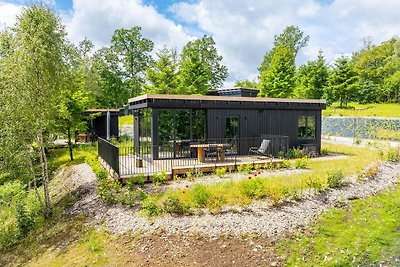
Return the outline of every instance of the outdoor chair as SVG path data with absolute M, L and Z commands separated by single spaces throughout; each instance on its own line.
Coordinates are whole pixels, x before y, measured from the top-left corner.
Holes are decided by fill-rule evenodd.
M 228 144 L 231 145 L 226 149 L 225 150 L 225 155 L 228 156 L 233 156 L 237 155 L 238 145 L 237 138 L 235 137 L 233 138 L 229 141 L 228 140 Z
M 270 146 L 271 140 L 265 139 L 264 138 L 259 148 L 257 147 L 251 147 L 249 150 L 249 155 L 256 154 L 254 155 L 263 156 L 267 156 L 267 157 L 271 156 L 271 154 L 269 150 Z

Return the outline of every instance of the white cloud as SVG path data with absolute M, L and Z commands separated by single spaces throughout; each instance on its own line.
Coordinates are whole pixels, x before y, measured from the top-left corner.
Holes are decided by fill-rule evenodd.
M 138 0 L 93 0 L 89 1 L 83 0 L 73 0 L 73 9 L 71 13 L 66 15 L 65 20 L 67 24 L 67 30 L 71 39 L 76 43 L 86 37 L 93 41 L 97 47 L 109 45 L 113 32 L 119 28 L 129 28 L 135 26 L 141 26 L 143 36 L 154 41 L 157 49 L 165 45 L 172 47 L 176 47 L 179 49 L 185 44 L 190 37 L 185 32 L 182 26 L 175 23 L 167 19 L 156 11 L 154 7 L 146 5 Z
M 21 11 L 23 7 L 24 6 L 4 2 L 0 1 L 0 30 L 4 29 L 5 27 L 9 27 L 13 26 L 16 21 L 16 17 Z
M 280 0 L 260 1 L 256 0 L 244 1 L 221 0 L 217 1 L 211 0 L 201 0 L 195 3 L 177 3 L 171 9 L 178 18 L 189 23 L 196 23 L 203 31 L 211 34 L 216 41 L 219 49 L 230 71 L 230 81 L 240 78 L 252 78 L 258 76 L 257 68 L 260 64 L 266 51 L 272 48 L 274 35 L 279 34 L 286 26 L 293 25 L 299 26 L 304 32 L 310 36 L 310 41 L 307 47 L 303 49 L 299 55 L 298 62 L 303 64 L 306 60 L 315 58 L 319 50 L 323 50 L 325 57 L 329 63 L 341 54 L 350 54 L 360 48 L 365 37 L 371 36 L 376 44 L 390 38 L 399 33 L 400 27 L 400 20 L 398 20 L 398 11 L 400 7 L 400 1 L 394 0 L 336 0 L 329 4 L 322 4 L 317 1 L 311 0 L 298 1 L 292 0 Z
M 316 57 L 318 50 L 322 50 L 328 62 L 343 54 L 350 54 L 360 48 L 365 37 L 371 37 L 375 45 L 400 33 L 400 22 L 398 15 L 400 0 L 336 0 L 324 5 L 316 0 L 270 0 L 266 1 L 252 0 L 245 1 L 237 0 L 202 0 L 176 3 L 168 9 L 174 16 L 173 20 L 160 13 L 152 6 L 145 4 L 140 0 L 73 0 L 73 8 L 67 13 L 61 13 L 62 20 L 66 24 L 70 39 L 76 43 L 86 37 L 92 40 L 97 48 L 108 44 L 115 29 L 141 26 L 143 36 L 154 41 L 157 49 L 165 45 L 179 49 L 194 36 L 201 37 L 204 33 L 213 36 L 219 51 L 223 56 L 230 73 L 226 86 L 239 78 L 255 78 L 258 74 L 257 70 L 266 52 L 272 48 L 274 35 L 279 34 L 286 26 L 295 25 L 310 36 L 310 43 L 300 53 L 297 62 L 301 63 Z M 21 5 L 6 3 L 0 0 L 0 29 L 6 24 L 11 27 L 15 20 L 15 15 L 21 11 Z

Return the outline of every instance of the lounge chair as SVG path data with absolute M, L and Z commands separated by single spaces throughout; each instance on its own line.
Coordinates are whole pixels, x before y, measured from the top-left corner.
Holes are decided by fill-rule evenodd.
M 259 148 L 257 147 L 251 147 L 249 150 L 249 155 L 253 154 L 261 156 L 271 156 L 271 154 L 269 150 L 270 145 L 271 141 L 272 140 L 264 139 L 263 140 Z

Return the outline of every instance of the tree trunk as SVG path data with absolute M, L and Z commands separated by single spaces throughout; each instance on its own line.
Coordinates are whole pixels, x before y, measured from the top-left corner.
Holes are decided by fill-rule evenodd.
M 31 172 L 33 176 L 33 183 L 35 191 L 36 194 L 39 202 L 42 209 L 43 210 L 45 210 L 45 206 L 43 202 L 42 197 L 40 195 L 38 188 L 37 189 L 36 175 L 33 165 L 32 161 L 30 159 L 29 161 Z
M 73 158 L 73 150 L 71 138 L 71 131 L 69 125 L 67 130 L 68 138 L 68 145 L 69 149 L 70 159 L 71 161 L 75 160 Z
M 40 112 L 37 112 L 38 137 L 38 142 L 40 153 L 40 160 L 42 171 L 43 185 L 45 197 L 45 204 L 46 208 L 45 217 L 47 218 L 51 217 L 52 213 L 52 207 L 49 192 L 48 183 L 49 185 L 49 180 L 48 167 L 44 144 L 42 127 L 41 116 Z

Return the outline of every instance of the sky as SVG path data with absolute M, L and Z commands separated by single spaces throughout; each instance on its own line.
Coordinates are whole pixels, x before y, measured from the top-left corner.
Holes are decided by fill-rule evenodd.
M 363 46 L 363 41 L 367 38 L 375 44 L 378 44 L 400 34 L 400 20 L 398 16 L 400 8 L 400 0 L 239 0 L 81 0 L 46 0 L 61 18 L 67 30 L 69 39 L 76 44 L 86 37 L 93 41 L 96 47 L 109 46 L 114 29 L 141 26 L 143 36 L 154 41 L 156 50 L 166 46 L 180 50 L 189 41 L 207 34 L 214 38 L 218 51 L 223 57 L 223 62 L 228 68 L 229 76 L 224 86 L 232 86 L 236 80 L 257 78 L 259 67 L 266 52 L 272 48 L 274 36 L 280 33 L 286 26 L 295 25 L 310 37 L 309 45 L 301 50 L 297 59 L 297 64 L 303 64 L 309 60 L 315 59 L 319 50 L 322 50 L 328 63 L 333 62 L 340 55 L 349 55 Z M 34 1 L 20 0 L 0 0 L 0 30 L 6 26 L 12 26 L 15 22 L 15 16 L 19 14 L 22 7 Z

